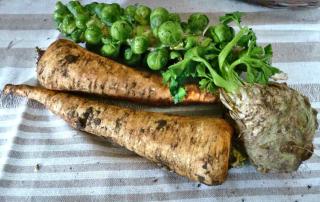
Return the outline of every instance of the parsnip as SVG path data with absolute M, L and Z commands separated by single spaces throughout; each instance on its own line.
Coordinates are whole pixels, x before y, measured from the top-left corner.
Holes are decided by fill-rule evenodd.
M 107 138 L 107 139 L 128 149 L 158 164 L 165 166 L 170 170 L 194 180 L 196 180 L 209 185 L 220 184 L 225 180 L 227 175 L 231 136 L 233 131 L 231 126 L 224 120 L 219 118 L 189 117 L 139 111 L 134 110 L 101 103 L 100 102 L 62 92 L 49 90 L 43 88 L 24 85 L 7 85 L 4 89 L 5 94 L 12 93 L 20 96 L 24 96 L 38 101 L 46 106 L 50 110 L 61 117 L 73 127 L 86 132 Z
M 37 77 L 40 84 L 46 88 L 54 90 L 77 91 L 98 94 L 144 103 L 156 105 L 166 105 L 172 103 L 173 99 L 167 86 L 163 84 L 161 76 L 147 72 L 139 71 L 109 59 L 88 51 L 75 43 L 64 39 L 60 39 L 50 45 L 46 51 L 39 58 L 37 68 Z M 203 92 L 195 85 L 186 85 L 187 94 L 183 104 L 192 103 L 213 103 L 217 101 L 217 97 L 210 93 Z

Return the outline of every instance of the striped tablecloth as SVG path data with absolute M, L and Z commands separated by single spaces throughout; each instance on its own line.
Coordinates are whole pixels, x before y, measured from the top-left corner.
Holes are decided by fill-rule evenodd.
M 157 200 L 200 201 L 319 201 L 320 193 L 320 138 L 318 129 L 314 142 L 315 152 L 311 159 L 302 164 L 298 172 L 290 174 L 259 174 L 250 166 L 230 170 L 228 180 L 221 186 L 212 187 L 193 182 L 166 171 L 124 149 L 116 147 L 70 128 L 62 120 L 51 113 L 38 103 L 15 97 L 1 97 L 0 107 L 0 201 L 93 201 L 97 200 L 118 201 L 146 201 Z M 247 13 L 242 22 L 254 28 L 260 43 L 272 43 L 274 50 L 274 65 L 288 73 L 289 77 L 288 84 L 310 98 L 313 107 L 320 109 L 320 9 L 298 11 L 276 10 L 253 6 L 237 1 L 204 0 L 194 1 L 181 0 L 173 1 L 132 1 L 120 0 L 119 4 L 143 3 L 153 7 L 162 6 L 186 16 L 190 13 L 198 11 L 208 13 L 212 22 L 217 21 L 217 16 L 224 13 L 238 10 Z M 7 83 L 35 83 L 35 46 L 45 48 L 58 37 L 59 33 L 54 28 L 51 16 L 55 1 L 51 0 L 0 0 L 0 90 Z M 172 111 L 191 110 L 173 107 Z M 210 111 L 201 108 L 200 113 L 210 113 Z M 151 109 L 160 111 L 165 109 Z

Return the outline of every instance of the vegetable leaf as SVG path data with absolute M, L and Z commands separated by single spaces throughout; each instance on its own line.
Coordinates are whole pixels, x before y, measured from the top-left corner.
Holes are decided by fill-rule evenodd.
M 231 13 L 228 13 L 223 16 L 222 15 L 219 19 L 220 23 L 224 24 L 228 24 L 233 21 L 240 27 L 241 19 L 241 18 L 244 14 L 240 12 L 235 12 Z

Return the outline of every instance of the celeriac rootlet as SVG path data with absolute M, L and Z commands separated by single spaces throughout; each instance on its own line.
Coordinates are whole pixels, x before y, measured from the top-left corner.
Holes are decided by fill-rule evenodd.
M 19 96 L 24 96 L 37 101 L 45 105 L 51 111 L 59 116 L 75 128 L 105 138 L 109 141 L 124 147 L 162 166 L 164 166 L 178 174 L 209 185 L 221 184 L 226 178 L 228 170 L 228 166 L 231 138 L 233 130 L 231 126 L 224 120 L 219 118 L 206 117 L 190 117 L 148 112 L 138 111 L 106 104 L 86 98 L 48 89 L 23 85 L 13 85 L 7 84 L 4 89 L 4 94 L 12 93 Z

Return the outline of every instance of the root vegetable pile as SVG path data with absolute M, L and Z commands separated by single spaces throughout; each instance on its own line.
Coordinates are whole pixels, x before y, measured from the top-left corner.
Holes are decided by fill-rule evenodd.
M 283 84 L 268 84 L 270 79 L 278 77 L 279 70 L 271 65 L 272 55 L 272 48 L 270 44 L 264 47 L 258 45 L 256 36 L 252 29 L 241 25 L 241 18 L 243 14 L 239 12 L 229 13 L 220 17 L 217 24 L 209 25 L 209 18 L 203 13 L 192 13 L 186 22 L 182 22 L 177 14 L 171 13 L 163 7 L 152 9 L 142 5 L 130 6 L 124 9 L 117 4 L 92 3 L 83 7 L 77 2 L 70 2 L 65 6 L 58 2 L 56 13 L 63 9 L 66 14 L 63 20 L 55 18 L 59 29 L 68 36 L 72 38 L 72 32 L 66 28 L 71 18 L 77 21 L 79 15 L 87 15 L 87 22 L 83 28 L 71 23 L 74 32 L 84 29 L 85 36 L 92 29 L 90 25 L 97 24 L 95 30 L 99 30 L 99 34 L 95 33 L 95 47 L 101 47 L 110 46 L 110 48 L 102 48 L 100 54 L 116 58 L 122 55 L 127 64 L 134 65 L 138 61 L 144 61 L 150 69 L 160 71 L 164 82 L 168 87 L 175 103 L 182 102 L 189 97 L 187 83 L 191 82 L 196 83 L 205 92 L 219 94 L 223 103 L 230 111 L 231 117 L 236 121 L 249 158 L 260 171 L 291 171 L 296 170 L 303 160 L 307 159 L 312 153 L 312 141 L 317 126 L 316 115 L 307 98 Z M 82 41 L 90 44 L 91 37 L 84 37 Z M 233 22 L 238 31 L 231 27 Z M 286 100 L 287 95 L 292 100 Z M 125 54 L 120 54 L 123 49 Z

